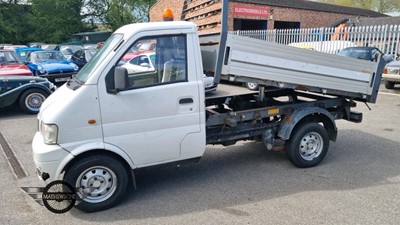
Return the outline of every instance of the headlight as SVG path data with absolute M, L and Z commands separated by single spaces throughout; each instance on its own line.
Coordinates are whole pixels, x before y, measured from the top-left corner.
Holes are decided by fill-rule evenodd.
M 45 74 L 46 72 L 46 71 L 42 66 L 38 66 L 38 69 L 41 74 Z
M 41 131 L 44 141 L 45 144 L 50 144 L 48 145 L 57 144 L 58 130 L 58 129 L 57 125 L 53 124 L 48 124 L 42 123 L 41 126 Z
M 72 63 L 70 63 L 70 66 L 76 71 L 80 70 L 79 69 L 79 68 L 76 64 Z
M 400 74 L 400 69 L 394 68 L 387 68 L 387 73 L 390 74 Z

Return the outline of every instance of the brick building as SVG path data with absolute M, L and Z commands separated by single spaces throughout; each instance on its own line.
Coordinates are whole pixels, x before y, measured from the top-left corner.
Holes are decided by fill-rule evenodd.
M 348 18 L 357 18 L 384 17 L 385 15 L 374 11 L 362 9 L 321 3 L 312 1 L 298 0 L 229 0 L 229 30 L 250 30 L 273 29 L 307 28 L 322 27 L 328 27 L 338 21 Z M 213 33 L 219 30 L 221 15 L 221 0 L 158 0 L 150 11 L 150 21 L 162 21 L 162 10 L 168 7 L 174 11 L 175 16 L 175 20 L 181 20 L 192 21 L 198 25 L 200 32 Z

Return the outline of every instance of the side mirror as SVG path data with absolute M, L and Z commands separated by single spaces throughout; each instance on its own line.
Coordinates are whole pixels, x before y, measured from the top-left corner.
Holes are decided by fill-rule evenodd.
M 150 67 L 149 63 L 141 63 L 140 66 L 143 67 L 149 68 Z
M 113 93 L 115 93 L 115 94 L 121 91 L 127 90 L 128 88 L 128 72 L 126 68 L 122 67 L 116 67 L 114 71 L 114 88 Z

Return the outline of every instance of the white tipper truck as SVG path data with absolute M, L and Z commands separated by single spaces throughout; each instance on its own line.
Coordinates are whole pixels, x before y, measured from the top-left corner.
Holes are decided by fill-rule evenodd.
M 79 73 L 56 91 L 44 102 L 38 115 L 38 129 L 32 143 L 34 161 L 39 177 L 47 182 L 62 180 L 73 186 L 80 198 L 75 207 L 84 211 L 91 212 L 107 209 L 119 203 L 135 179 L 134 174 L 137 169 L 169 163 L 200 159 L 208 144 L 232 145 L 241 140 L 253 140 L 263 142 L 269 151 L 278 139 L 284 142 L 287 158 L 297 167 L 311 167 L 320 163 L 327 153 L 330 141 L 335 141 L 337 136 L 335 120 L 342 119 L 353 122 L 362 122 L 362 114 L 351 110 L 358 102 L 375 103 L 384 66 L 380 59 L 376 62 L 365 61 L 301 49 L 228 34 L 224 22 L 220 34 L 199 37 L 196 25 L 188 21 L 163 22 L 130 24 L 116 30 L 93 58 Z M 217 84 L 221 76 L 232 76 L 244 82 L 255 82 L 261 85 L 260 91 L 234 95 L 218 95 L 204 96 L 203 74 L 213 75 Z M 120 60 L 132 47 L 145 42 L 156 43 L 154 70 L 130 73 L 119 64 Z M 223 20 L 228 15 L 225 9 Z M 228 1 L 224 1 L 224 10 Z

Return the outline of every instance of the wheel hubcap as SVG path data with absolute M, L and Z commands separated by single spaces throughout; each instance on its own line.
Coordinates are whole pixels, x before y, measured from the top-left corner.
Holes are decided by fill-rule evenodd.
M 29 95 L 28 95 L 25 100 L 25 104 L 28 109 L 32 111 L 39 111 L 42 104 L 46 98 L 43 94 L 37 93 L 33 93 Z
M 102 202 L 106 200 L 112 196 L 116 189 L 117 185 L 117 179 L 115 173 L 111 170 L 105 167 L 91 167 L 80 174 L 77 180 L 76 185 L 79 189 L 79 194 L 82 199 L 87 202 L 93 203 L 97 203 Z
M 321 154 L 323 147 L 323 140 L 320 134 L 319 134 L 315 132 L 313 132 L 306 134 L 302 139 L 299 148 L 300 156 L 305 160 L 310 161 L 317 157 Z

